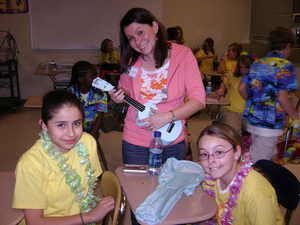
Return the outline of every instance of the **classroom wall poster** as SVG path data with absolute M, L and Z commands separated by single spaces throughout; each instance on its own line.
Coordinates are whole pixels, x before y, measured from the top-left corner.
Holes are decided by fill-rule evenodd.
M 11 14 L 20 13 L 27 13 L 28 11 L 28 0 L 0 0 L 0 13 L 7 13 Z

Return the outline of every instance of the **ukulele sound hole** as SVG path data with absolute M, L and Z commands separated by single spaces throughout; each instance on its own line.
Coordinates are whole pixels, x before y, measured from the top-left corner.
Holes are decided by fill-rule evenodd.
M 175 124 L 176 123 L 170 123 L 167 130 L 168 133 L 171 133 L 173 128 L 174 128 Z

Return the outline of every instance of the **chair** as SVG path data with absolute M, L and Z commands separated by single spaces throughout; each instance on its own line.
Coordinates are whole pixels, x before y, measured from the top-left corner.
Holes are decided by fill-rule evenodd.
M 277 197 L 279 205 L 280 204 L 287 209 L 285 216 L 285 221 L 286 225 L 288 225 L 290 222 L 293 210 L 297 208 L 300 198 L 300 184 L 297 178 L 294 174 L 284 167 L 269 160 L 262 159 L 256 162 L 253 167 L 259 169 L 262 173 L 270 182 L 275 190 Z
M 97 148 L 99 153 L 100 159 L 99 159 L 102 166 L 103 171 L 108 171 L 107 161 L 103 151 L 98 140 L 96 141 L 97 143 Z
M 286 134 L 285 141 L 284 152 L 286 152 L 289 140 L 292 140 L 293 132 L 293 127 L 289 121 L 291 117 L 288 115 L 286 115 L 285 118 L 285 128 L 287 129 Z M 298 87 L 298 90 L 294 92 L 295 96 L 299 99 L 298 100 L 295 110 L 296 108 L 296 112 L 298 110 L 300 103 L 300 87 Z
M 107 224 L 108 222 L 108 215 L 110 214 L 112 218 L 112 225 L 118 225 L 123 224 L 124 220 L 125 212 L 126 201 L 125 197 L 122 192 L 120 184 L 115 174 L 109 171 L 106 171 L 102 174 L 101 179 L 101 185 L 100 187 L 103 198 L 104 197 L 112 196 L 115 200 L 115 207 L 114 211 L 110 212 L 103 220 L 103 224 Z

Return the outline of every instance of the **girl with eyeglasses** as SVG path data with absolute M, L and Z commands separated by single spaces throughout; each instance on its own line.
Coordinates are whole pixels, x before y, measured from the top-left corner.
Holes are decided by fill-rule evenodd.
M 205 128 L 200 135 L 197 141 L 199 152 L 198 157 L 203 168 L 206 174 L 205 178 L 202 183 L 203 188 L 214 198 L 218 206 L 218 211 L 215 217 L 208 221 L 205 221 L 204 224 L 285 224 L 279 208 L 275 191 L 270 183 L 259 173 L 252 168 L 252 162 L 249 152 L 244 151 L 242 140 L 237 132 L 230 126 L 223 124 L 215 124 Z

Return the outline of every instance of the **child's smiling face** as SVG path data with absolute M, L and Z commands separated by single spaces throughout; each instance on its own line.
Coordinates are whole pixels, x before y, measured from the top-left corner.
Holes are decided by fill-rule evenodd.
M 113 52 L 113 42 L 111 41 L 109 41 L 107 47 L 107 49 L 109 53 Z
M 200 139 L 198 144 L 199 148 L 199 154 L 209 154 L 208 159 L 206 160 L 200 161 L 201 165 L 207 174 L 208 174 L 215 179 L 220 179 L 221 183 L 223 183 L 225 188 L 228 186 L 235 176 L 237 169 L 238 160 L 240 156 L 241 152 L 239 145 L 235 150 L 229 142 L 221 138 L 214 136 L 209 135 L 205 135 Z M 221 158 L 216 159 L 212 154 L 220 154 L 220 152 L 223 152 L 226 154 Z M 227 153 L 224 152 L 228 151 Z
M 47 125 L 40 121 L 43 130 L 47 132 L 51 138 L 53 143 L 54 147 L 58 147 L 58 150 L 63 153 L 67 153 L 71 149 L 72 149 L 82 136 L 83 129 L 82 124 L 83 116 L 81 111 L 77 107 L 68 105 L 64 105 L 63 107 L 57 110 L 52 119 L 48 120 Z

